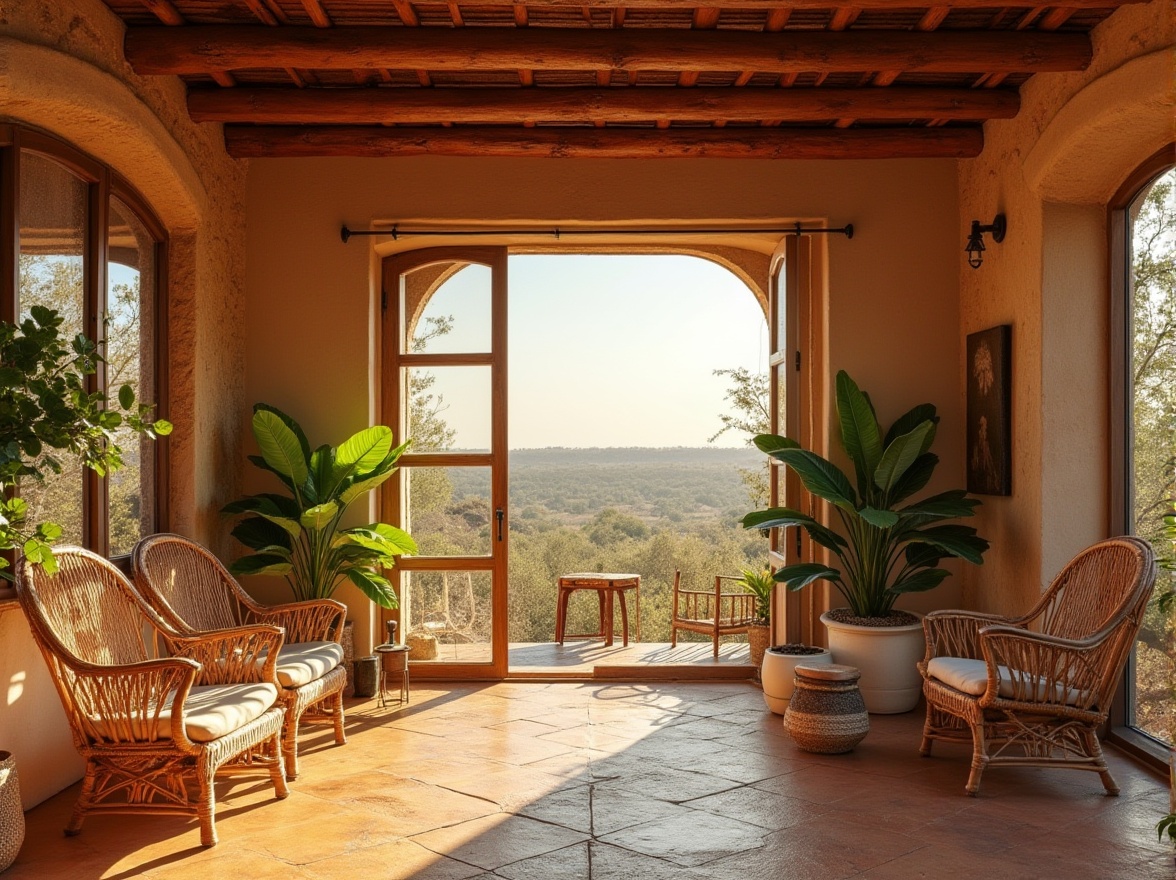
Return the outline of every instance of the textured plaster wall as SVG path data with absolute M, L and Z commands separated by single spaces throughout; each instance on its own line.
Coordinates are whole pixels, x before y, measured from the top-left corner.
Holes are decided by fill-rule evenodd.
M 1093 32 L 1094 59 L 1088 72 L 1037 75 L 1022 90 L 1022 110 L 1015 119 L 985 124 L 986 149 L 977 159 L 960 162 L 960 213 L 957 240 L 963 242 L 972 218 L 988 222 L 1000 210 L 1008 215 L 1009 233 L 1003 244 L 990 246 L 978 271 L 960 261 L 960 336 L 1006 322 L 1013 325 L 1013 496 L 987 498 L 976 523 L 993 545 L 983 568 L 969 568 L 963 576 L 966 607 L 1005 613 L 1025 611 L 1060 567 L 1079 549 L 1113 530 L 1108 517 L 1108 309 L 1106 205 L 1122 182 L 1137 166 L 1176 136 L 1176 102 L 1173 98 L 1176 21 L 1168 0 L 1153 0 L 1151 4 L 1123 7 Z M 961 356 L 960 389 L 965 387 L 966 367 Z
M 883 419 L 892 419 L 915 403 L 937 402 L 943 417 L 937 448 L 944 460 L 936 483 L 941 489 L 960 484 L 963 477 L 963 426 L 956 367 L 959 359 L 957 165 L 949 161 L 771 162 L 733 161 L 588 161 L 412 158 L 408 159 L 276 159 L 251 161 L 248 184 L 247 397 L 289 408 L 306 426 L 311 438 L 342 438 L 374 417 L 369 395 L 375 381 L 369 344 L 377 299 L 371 283 L 378 266 L 370 239 L 355 238 L 345 245 L 338 239 L 341 222 L 358 229 L 378 220 L 488 223 L 645 221 L 658 226 L 676 221 L 765 223 L 800 218 L 854 223 L 859 231 L 852 241 L 830 236 L 828 274 L 828 378 L 845 367 L 870 391 Z M 915 598 L 922 608 L 959 604 L 958 585 Z M 340 594 L 364 628 L 365 608 L 345 589 Z M 774 242 L 746 241 L 742 244 L 770 254 Z M 573 332 L 573 328 L 555 326 L 551 333 Z
M 169 286 L 170 412 L 176 430 L 170 438 L 172 529 L 218 545 L 225 543 L 217 509 L 239 489 L 243 371 L 243 197 L 246 166 L 226 156 L 218 126 L 192 124 L 187 117 L 183 86 L 177 79 L 135 77 L 121 56 L 123 26 L 99 0 L 0 0 L 0 120 L 21 122 L 58 136 L 112 167 L 142 193 L 170 233 Z M 80 766 L 55 694 L 19 610 L 0 613 L 0 745 L 17 755 L 26 807 L 38 802 L 80 777 Z

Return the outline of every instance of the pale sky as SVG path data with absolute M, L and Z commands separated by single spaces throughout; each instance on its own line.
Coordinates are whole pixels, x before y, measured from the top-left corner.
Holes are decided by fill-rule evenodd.
M 509 426 L 510 448 L 618 446 L 703 446 L 720 427 L 727 381 L 712 374 L 715 369 L 741 367 L 762 372 L 767 362 L 767 326 L 753 293 L 730 271 L 703 259 L 681 256 L 573 255 L 517 255 L 509 258 Z M 454 329 L 431 343 L 425 351 L 484 351 L 488 348 L 489 269 L 473 265 L 456 274 L 433 297 L 424 315 L 454 315 Z M 445 397 L 444 419 L 459 433 L 454 446 L 465 449 L 489 448 L 489 371 L 485 368 L 437 368 L 435 390 Z M 728 431 L 715 445 L 740 446 L 746 439 Z

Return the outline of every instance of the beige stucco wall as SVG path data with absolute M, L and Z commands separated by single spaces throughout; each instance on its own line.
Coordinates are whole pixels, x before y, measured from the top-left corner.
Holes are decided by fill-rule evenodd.
M 941 489 L 962 484 L 962 414 L 955 368 L 959 355 L 957 169 L 952 161 L 762 162 L 743 161 L 626 161 L 409 158 L 405 159 L 275 159 L 251 161 L 248 184 L 247 398 L 268 401 L 297 415 L 313 438 L 342 438 L 374 417 L 370 404 L 372 352 L 368 343 L 375 313 L 372 280 L 379 266 L 371 239 L 339 240 L 340 223 L 361 229 L 378 220 L 555 224 L 627 222 L 765 223 L 801 218 L 857 225 L 854 240 L 830 236 L 828 279 L 828 382 L 839 368 L 848 369 L 872 394 L 885 421 L 923 401 L 937 402 L 944 418 L 936 448 L 944 459 L 937 481 Z M 959 586 L 914 598 L 915 608 L 959 604 Z M 343 590 L 363 633 L 366 610 L 350 591 Z M 744 245 L 772 251 L 773 241 L 743 241 Z M 551 327 L 551 333 L 571 332 L 571 328 Z
M 1022 90 L 1022 110 L 1015 119 L 985 124 L 986 147 L 979 158 L 960 162 L 960 210 L 958 240 L 963 241 L 972 218 L 988 222 L 1000 210 L 1008 215 L 1009 233 L 1003 244 L 990 246 L 978 271 L 960 261 L 960 336 L 1006 322 L 1013 325 L 1013 495 L 1006 498 L 987 498 L 976 523 L 993 544 L 984 567 L 964 572 L 964 597 L 967 607 L 1004 613 L 1026 611 L 1052 576 L 1081 547 L 1110 533 L 1108 482 L 1109 310 L 1105 205 L 1134 168 L 1176 137 L 1176 103 L 1173 98 L 1176 21 L 1168 0 L 1154 0 L 1148 5 L 1123 7 L 1093 32 L 1094 60 L 1084 73 L 1037 75 Z M 960 389 L 964 389 L 965 365 L 960 358 Z
M 173 78 L 145 78 L 134 76 L 121 56 L 123 25 L 99 0 L 0 0 L 0 120 L 20 122 L 53 133 L 112 167 L 142 193 L 170 232 L 169 282 L 170 413 L 176 429 L 168 442 L 172 471 L 171 492 L 172 528 L 213 544 L 225 541 L 216 510 L 238 490 L 241 430 L 239 416 L 243 384 L 243 195 L 246 166 L 225 156 L 218 126 L 193 124 L 188 120 L 182 83 Z M 16 754 L 26 807 L 40 801 L 80 777 L 80 767 L 58 701 L 19 610 L 0 612 L 0 747 Z

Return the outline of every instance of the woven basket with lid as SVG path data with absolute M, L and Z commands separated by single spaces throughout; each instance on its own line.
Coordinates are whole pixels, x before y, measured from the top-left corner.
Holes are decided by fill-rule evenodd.
M 849 752 L 865 737 L 869 729 L 869 719 L 858 686 L 860 672 L 856 668 L 837 664 L 817 665 L 801 665 L 795 667 L 795 688 L 784 718 L 784 725 L 798 747 L 806 751 L 831 754 Z

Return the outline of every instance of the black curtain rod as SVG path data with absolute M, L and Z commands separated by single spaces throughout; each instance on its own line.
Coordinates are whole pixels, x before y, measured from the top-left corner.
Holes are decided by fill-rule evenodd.
M 453 236 L 511 236 L 524 235 L 547 236 L 559 239 L 563 236 L 624 235 L 690 235 L 749 234 L 760 233 L 783 234 L 844 234 L 848 240 L 854 236 L 854 225 L 848 224 L 839 228 L 805 228 L 799 223 L 787 227 L 698 229 L 694 228 L 660 229 L 601 229 L 569 228 L 509 230 L 503 229 L 459 230 L 420 230 L 402 229 L 395 225 L 389 229 L 369 230 L 352 230 L 344 223 L 339 234 L 344 245 L 354 236 L 389 235 L 394 241 L 404 237 Z

